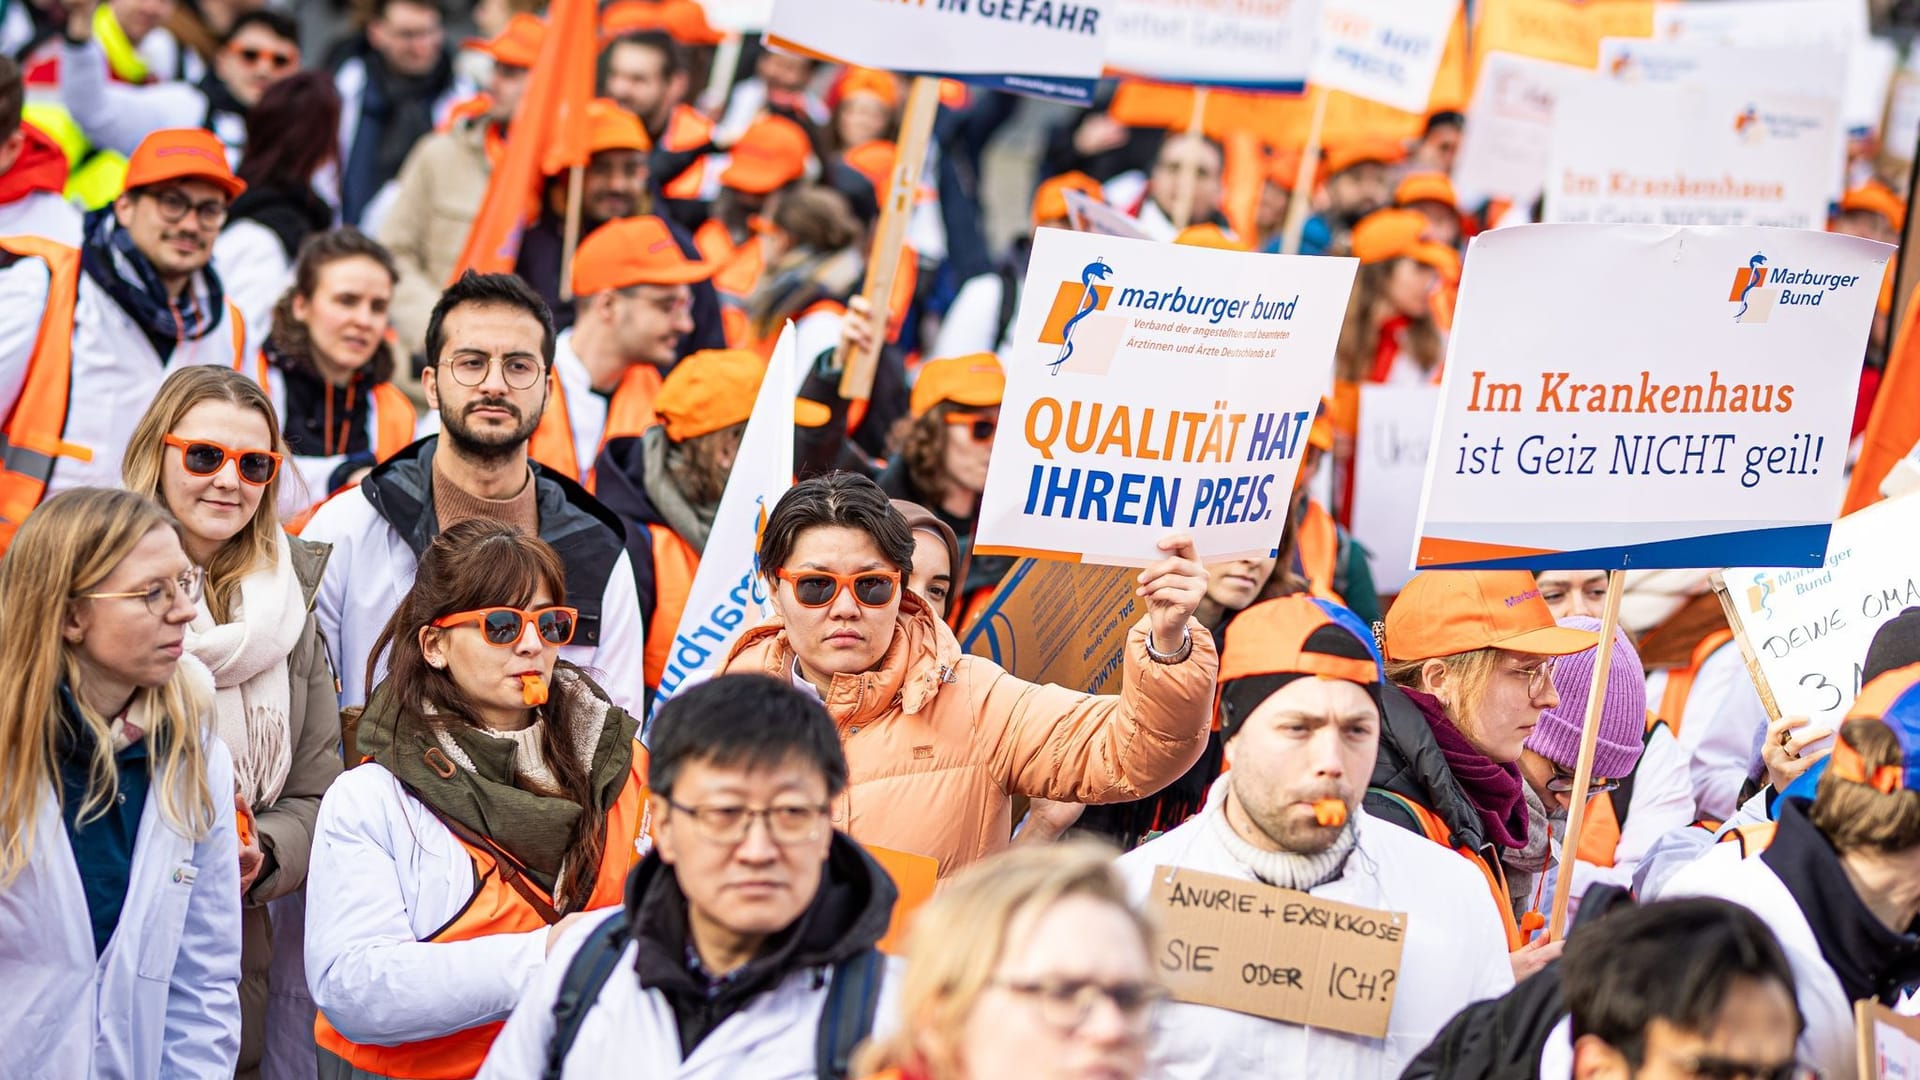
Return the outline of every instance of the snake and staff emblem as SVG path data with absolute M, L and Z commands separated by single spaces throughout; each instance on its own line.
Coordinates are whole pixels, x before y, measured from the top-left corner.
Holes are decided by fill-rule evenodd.
M 1077 311 L 1064 325 L 1062 330 L 1063 346 L 1057 358 L 1049 365 L 1051 374 L 1057 375 L 1062 365 L 1070 358 L 1074 351 L 1073 334 L 1077 324 L 1098 309 L 1100 303 L 1094 282 L 1108 279 L 1113 272 L 1109 265 L 1097 258 L 1084 267 L 1081 276 L 1082 292 Z
M 1739 295 L 1740 307 L 1735 316 L 1735 322 L 1740 322 L 1749 309 L 1748 294 L 1764 282 L 1766 275 L 1764 268 L 1767 260 L 1763 253 L 1757 253 L 1750 259 L 1746 283 Z

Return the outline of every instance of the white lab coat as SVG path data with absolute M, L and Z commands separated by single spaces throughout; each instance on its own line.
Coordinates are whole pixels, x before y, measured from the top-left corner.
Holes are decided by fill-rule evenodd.
M 0 236 L 38 236 L 69 246 L 78 247 L 82 236 L 82 214 L 79 208 L 59 194 L 47 191 L 35 191 L 13 201 L 0 203 Z
M 1156 1080 L 1228 1080 L 1283 1075 L 1391 1080 L 1465 1005 L 1504 994 L 1513 984 L 1503 925 L 1484 879 L 1467 860 L 1439 845 L 1361 812 L 1353 817 L 1357 843 L 1340 877 L 1310 891 L 1315 897 L 1373 909 L 1406 912 L 1409 925 L 1386 1038 L 1375 1039 L 1315 1029 L 1202 1005 L 1171 1003 L 1155 1017 L 1148 1075 Z M 1121 857 L 1116 864 L 1136 905 L 1146 903 L 1157 867 L 1172 866 L 1249 881 L 1258 880 L 1216 837 L 1211 819 L 1222 812 L 1217 800 L 1199 816 Z
M 1756 760 L 1755 743 L 1769 721 L 1737 648 L 1728 644 L 1715 651 L 1702 663 L 1684 706 L 1678 729 L 1679 746 L 1687 754 L 1689 775 L 1695 794 L 1696 817 L 1724 821 L 1736 811 L 1739 792 Z M 1666 672 L 1649 677 L 1647 689 L 1649 708 L 1657 711 L 1666 686 Z
M 334 545 L 315 603 L 315 613 L 322 631 L 332 645 L 343 707 L 366 702 L 366 667 L 376 639 L 413 584 L 418 564 L 408 543 L 382 518 L 359 488 L 353 488 L 325 502 L 302 531 L 303 538 Z M 557 650 L 560 658 L 592 671 L 614 702 L 636 715 L 643 715 L 645 633 L 630 558 L 623 551 L 610 572 L 601 599 L 601 647 L 570 645 Z
M 198 86 L 199 76 L 189 80 L 165 79 L 140 86 L 113 81 L 104 50 L 95 41 L 79 47 L 63 43 L 60 52 L 62 100 L 92 146 L 130 157 L 141 142 L 153 132 L 165 129 L 194 129 L 208 126 L 226 147 L 229 167 L 237 167 L 247 141 L 243 117 L 228 112 L 214 114 L 207 94 Z
M 247 328 L 246 357 L 256 358 L 271 332 L 273 310 L 280 297 L 293 284 L 293 265 L 276 234 L 258 221 L 248 219 L 231 222 L 217 237 L 214 244 L 213 265 L 223 284 L 227 298 L 240 309 Z
M 609 407 L 609 400 L 594 392 L 590 373 L 571 346 L 572 330 L 568 329 L 557 336 L 553 369 L 565 395 L 567 414 L 580 475 L 571 478 L 584 485 L 593 470 L 605 430 Z
M 1589 887 L 1603 883 L 1631 889 L 1637 870 L 1662 838 L 1694 823 L 1694 796 L 1683 751 L 1665 726 L 1657 728 L 1648 742 L 1636 769 L 1633 788 L 1611 868 L 1580 861 L 1575 863 L 1569 920 Z M 1554 863 L 1544 875 L 1537 911 L 1550 912 L 1557 883 L 1560 844 L 1556 841 Z
M 0 888 L 0 979 L 8 1005 L 0 1022 L 0 1075 L 13 1080 L 149 1080 L 159 1078 L 231 1078 L 239 1050 L 240 899 L 237 832 L 229 798 L 235 780 L 229 752 L 207 728 L 207 785 L 215 796 L 214 826 L 198 843 L 170 829 L 161 813 L 158 783 L 150 790 L 140 820 L 124 907 L 105 952 L 95 957 L 89 910 L 53 785 L 44 790 L 35 827 L 33 860 L 12 883 Z

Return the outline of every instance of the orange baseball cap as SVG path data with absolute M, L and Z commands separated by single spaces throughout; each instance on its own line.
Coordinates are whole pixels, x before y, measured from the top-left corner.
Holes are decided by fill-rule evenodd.
M 1407 583 L 1386 615 L 1384 641 L 1390 660 L 1424 660 L 1492 648 L 1533 655 L 1556 656 L 1576 653 L 1597 646 L 1598 634 L 1557 625 L 1530 572 L 1522 570 L 1455 570 L 1419 572 Z
M 1394 203 L 1400 207 L 1407 207 L 1418 202 L 1428 201 L 1441 203 L 1458 212 L 1458 199 L 1451 181 L 1444 173 L 1435 172 L 1410 173 L 1400 181 L 1394 192 Z
M 879 98 L 890 109 L 899 104 L 900 89 L 897 79 L 892 73 L 877 69 L 856 66 L 847 68 L 828 93 L 828 106 L 837 106 L 839 102 L 857 94 L 863 94 Z
M 726 34 L 710 25 L 702 6 L 692 0 L 621 0 L 607 6 L 599 15 L 602 39 L 634 32 L 656 30 L 664 32 L 680 44 L 698 46 L 713 46 L 724 42 Z
M 711 263 L 686 257 L 664 221 L 654 216 L 637 216 L 604 223 L 580 243 L 572 264 L 572 283 L 575 296 L 589 296 L 603 291 L 639 285 L 680 285 L 709 280 L 718 269 Z
M 587 112 L 589 127 L 589 154 L 612 150 L 631 150 L 645 152 L 653 150 L 652 141 L 638 117 L 611 99 L 599 98 L 588 102 Z
M 1309 642 L 1324 628 L 1335 628 L 1354 638 L 1359 648 L 1347 651 L 1370 653 L 1370 635 L 1365 635 L 1357 617 L 1337 618 L 1327 606 L 1305 595 L 1292 595 L 1259 602 L 1244 609 L 1233 621 L 1233 630 L 1220 657 L 1218 680 L 1222 685 L 1234 679 L 1273 674 L 1309 674 L 1372 685 L 1383 682 L 1383 673 L 1377 660 L 1341 655 L 1310 647 Z
M 125 190 L 129 191 L 170 180 L 183 179 L 200 179 L 220 187 L 230 199 L 238 197 L 248 186 L 233 173 L 228 162 L 226 148 L 209 130 L 180 128 L 153 131 L 140 142 L 129 160 L 125 178 Z
M 1364 137 L 1333 146 L 1326 151 L 1323 161 L 1325 175 L 1330 176 L 1340 173 L 1357 165 L 1370 162 L 1387 165 L 1399 164 L 1405 157 L 1405 149 L 1398 141 L 1376 137 Z
M 1069 190 L 1077 191 L 1096 201 L 1104 201 L 1104 189 L 1099 182 L 1083 172 L 1070 171 L 1047 179 L 1040 184 L 1032 202 L 1033 227 L 1040 227 L 1043 223 L 1069 218 L 1065 193 Z
M 682 359 L 667 373 L 655 398 L 654 409 L 671 441 L 680 442 L 745 422 L 750 416 L 767 364 L 758 354 L 745 349 L 701 350 Z
M 525 13 L 513 15 L 500 33 L 491 39 L 469 38 L 463 44 L 464 48 L 484 53 L 494 58 L 497 63 L 520 68 L 533 68 L 538 58 L 545 38 L 546 22 L 537 16 Z
M 1423 238 L 1428 223 L 1419 211 L 1403 208 L 1391 208 L 1370 213 L 1354 227 L 1351 243 L 1353 255 L 1364 265 L 1402 257 L 1411 258 L 1435 269 L 1450 280 L 1457 280 L 1460 272 L 1460 258 L 1452 248 Z
M 1906 210 L 1905 204 L 1889 187 L 1877 180 L 1871 180 L 1846 192 L 1840 201 L 1839 208 L 1841 212 L 1865 212 L 1878 214 L 1884 217 L 1896 231 L 1903 229 Z
M 1180 232 L 1175 239 L 1175 244 L 1233 251 L 1251 251 L 1250 246 L 1229 234 L 1217 224 L 1204 223 L 1187 227 Z
M 1001 405 L 1005 386 L 1005 371 L 993 353 L 976 353 L 962 356 L 930 360 L 921 367 L 910 396 L 910 414 L 917 419 L 942 402 L 950 402 L 967 407 L 980 408 Z
M 754 121 L 744 132 L 732 148 L 728 165 L 719 178 L 722 185 L 752 195 L 769 194 L 805 175 L 814 148 L 805 130 L 792 120 L 776 115 L 765 115 Z
M 1290 192 L 1295 188 L 1303 155 L 1301 151 L 1296 149 L 1282 149 L 1274 152 L 1268 160 L 1267 181 Z

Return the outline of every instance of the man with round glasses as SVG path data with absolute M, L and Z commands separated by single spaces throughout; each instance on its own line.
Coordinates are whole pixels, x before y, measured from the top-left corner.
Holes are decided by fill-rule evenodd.
M 201 363 L 243 367 L 245 330 L 238 308 L 228 301 L 208 260 L 230 204 L 247 186 L 232 173 L 220 140 L 205 130 L 170 129 L 155 132 L 142 141 L 129 162 L 126 189 L 111 205 L 86 216 L 80 250 L 29 237 L 0 238 L 0 416 L 4 416 L 4 461 L 0 465 L 0 548 L 30 510 L 49 494 L 77 486 L 118 487 L 121 460 L 133 428 L 167 375 L 177 368 Z
M 560 555 L 578 622 L 560 657 L 597 672 L 613 701 L 636 711 L 643 699 L 644 630 L 622 522 L 574 481 L 529 457 L 529 442 L 551 402 L 555 334 L 546 304 L 517 276 L 467 273 L 444 292 L 430 316 L 427 337 L 429 364 L 421 379 L 429 406 L 440 411 L 441 433 L 418 441 L 372 471 L 360 484 L 324 503 L 303 531 L 302 537 L 335 545 L 314 608 L 334 653 L 343 707 L 364 702 L 373 643 L 413 581 L 418 557 L 440 531 L 464 519 L 485 518 L 506 522 L 546 541 Z
M 652 732 L 648 780 L 653 848 L 629 879 L 625 907 L 594 918 L 562 938 L 494 1043 L 480 1078 L 532 1077 L 554 1062 L 553 1075 L 574 1077 L 622 1075 L 812 1076 L 821 1061 L 847 1076 L 846 1054 L 867 1035 L 899 986 L 874 948 L 888 929 L 897 889 L 875 860 L 829 822 L 829 805 L 847 787 L 848 766 L 834 723 L 820 703 L 778 680 L 758 675 L 727 675 L 691 688 L 665 705 Z

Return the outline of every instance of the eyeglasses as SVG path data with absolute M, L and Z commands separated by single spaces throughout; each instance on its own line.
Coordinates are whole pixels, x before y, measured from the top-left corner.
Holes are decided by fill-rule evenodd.
M 851 575 L 843 575 L 822 571 L 804 571 L 796 574 L 783 568 L 776 571 L 776 577 L 792 584 L 795 598 L 805 608 L 821 608 L 832 604 L 843 588 L 850 588 L 857 603 L 867 608 L 882 608 L 892 601 L 897 591 L 900 578 L 899 571 L 867 571 Z
M 205 573 L 195 565 L 182 573 L 178 578 L 159 581 L 142 590 L 118 592 L 99 592 L 75 594 L 74 599 L 104 600 L 111 599 L 141 599 L 151 613 L 157 616 L 164 616 L 171 611 L 182 597 L 190 604 L 197 604 L 202 594 Z
M 479 386 L 484 382 L 495 363 L 500 365 L 503 379 L 509 388 L 517 390 L 529 389 L 541 380 L 545 372 L 545 366 L 535 358 L 523 355 L 515 355 L 499 358 L 470 354 L 464 354 L 440 362 L 449 369 L 455 381 L 461 385 L 469 387 Z
M 1697 1080 L 1820 1080 L 1822 1074 L 1818 1070 L 1795 1061 L 1777 1065 L 1753 1063 L 1706 1055 L 1693 1056 L 1663 1051 L 1662 1056 L 1685 1074 Z
M 1557 661 L 1557 657 L 1546 657 L 1532 668 L 1515 669 L 1514 674 L 1526 676 L 1529 700 L 1539 698 L 1550 686 Z
M 983 442 L 992 440 L 997 430 L 997 419 L 986 414 L 967 412 L 950 412 L 945 417 L 945 422 L 952 426 L 970 426 L 970 433 L 975 440 Z
M 681 804 L 669 798 L 667 802 L 673 810 L 689 815 L 704 838 L 716 844 L 737 845 L 746 839 L 755 820 L 764 819 L 769 835 L 777 845 L 796 845 L 816 840 L 830 808 L 824 805 L 788 804 L 757 809 L 736 805 L 712 805 L 696 807 Z
M 210 229 L 218 229 L 228 217 L 228 204 L 224 200 L 214 199 L 196 203 L 177 188 L 170 188 L 160 191 L 147 193 L 155 201 L 161 218 L 169 224 L 181 223 L 190 211 L 196 215 L 199 224 Z
M 299 63 L 299 54 L 294 51 L 288 51 L 232 46 L 227 50 L 229 54 L 248 66 L 256 66 L 265 61 L 273 72 L 289 70 Z
M 267 450 L 252 449 L 238 450 L 207 440 L 187 440 L 169 433 L 163 437 L 163 444 L 181 449 L 183 467 L 192 475 L 202 477 L 217 475 L 230 460 L 237 464 L 237 474 L 242 481 L 255 486 L 264 486 L 274 479 L 281 464 L 281 455 Z
M 1554 765 L 1553 776 L 1548 779 L 1546 787 L 1549 792 L 1562 794 L 1574 791 L 1575 775 L 1571 772 L 1562 770 L 1560 766 Z M 1617 789 L 1620 784 L 1620 780 L 1607 778 L 1590 778 L 1588 789 L 1589 797 L 1610 792 Z
M 450 614 L 434 620 L 433 627 L 445 628 L 471 623 L 479 623 L 487 643 L 503 647 L 512 647 L 522 639 L 527 625 L 533 624 L 541 641 L 558 647 L 568 644 L 574 635 L 578 616 L 577 609 L 571 607 L 553 606 L 528 611 L 512 607 L 500 606 Z
M 1036 999 L 1041 1020 L 1058 1031 L 1071 1032 L 1079 1029 L 1091 1015 L 1097 1003 L 1102 1000 L 1112 1002 L 1130 1031 L 1141 1034 L 1149 1026 L 1155 1007 L 1168 996 L 1165 990 L 1151 983 L 1122 983 L 1106 985 L 1086 980 L 1049 979 L 1026 981 L 995 979 L 990 984 L 1023 996 Z

